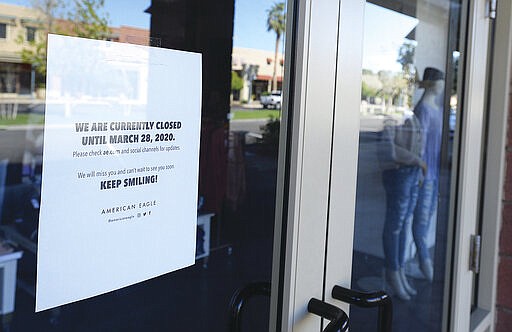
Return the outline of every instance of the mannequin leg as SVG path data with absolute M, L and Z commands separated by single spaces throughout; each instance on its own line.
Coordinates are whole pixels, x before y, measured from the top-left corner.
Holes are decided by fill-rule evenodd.
M 431 281 L 433 280 L 433 265 L 428 248 L 427 242 L 426 242 L 431 219 L 435 208 L 435 201 L 437 198 L 437 185 L 435 180 L 425 180 L 422 187 L 420 189 L 418 200 L 414 214 L 413 227 L 413 234 L 415 243 L 418 251 L 418 255 L 420 263 L 420 268 L 427 279 Z
M 383 243 L 386 262 L 386 274 L 387 280 L 394 292 L 396 296 L 403 300 L 410 300 L 410 295 L 404 288 L 402 278 L 400 274 L 400 257 L 403 256 L 403 249 L 400 244 L 407 214 L 411 211 L 411 186 L 416 183 L 415 168 L 411 168 L 407 167 L 383 172 L 383 181 L 386 192 L 386 214 L 383 235 Z
M 404 270 L 405 264 L 405 260 L 406 242 L 409 230 L 409 224 L 411 223 L 414 212 L 417 202 L 419 191 L 419 182 L 421 174 L 421 170 L 418 168 L 416 172 L 411 176 L 411 182 L 409 188 L 410 191 L 409 196 L 410 197 L 409 204 L 400 236 L 399 255 L 400 277 L 404 288 L 407 293 L 412 296 L 416 295 L 417 291 L 412 287 L 407 278 Z

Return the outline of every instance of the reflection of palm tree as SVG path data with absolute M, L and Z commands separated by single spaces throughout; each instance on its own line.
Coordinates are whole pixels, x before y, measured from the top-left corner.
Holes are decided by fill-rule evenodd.
M 272 90 L 277 90 L 277 78 L 276 74 L 277 68 L 279 44 L 280 39 L 285 30 L 285 6 L 283 1 L 279 3 L 275 3 L 271 8 L 267 10 L 267 31 L 273 31 L 276 33 L 276 37 L 275 52 L 273 73 L 272 80 Z

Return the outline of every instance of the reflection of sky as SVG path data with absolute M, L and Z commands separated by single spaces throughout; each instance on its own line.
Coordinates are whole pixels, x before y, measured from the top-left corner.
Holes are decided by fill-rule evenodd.
M 367 3 L 365 10 L 365 31 L 363 67 L 377 71 L 382 69 L 400 71 L 400 66 L 396 61 L 399 47 L 403 42 L 405 37 L 418 23 L 417 19 Z M 276 2 L 281 0 L 235 0 L 235 13 L 233 42 L 235 47 L 244 47 L 274 51 L 275 43 L 275 34 L 266 30 L 266 22 L 267 10 Z M 104 10 L 108 13 L 110 25 L 115 27 L 126 25 L 149 29 L 150 15 L 143 11 L 151 5 L 151 0 L 129 0 L 125 1 L 115 0 L 105 0 Z M 31 0 L 0 0 L 0 2 L 21 5 L 30 7 Z M 72 0 L 64 0 L 67 5 Z
M 233 43 L 235 47 L 240 47 L 260 49 L 270 51 L 275 51 L 275 33 L 267 31 L 266 21 L 267 17 L 267 11 L 274 3 L 282 1 L 287 2 L 284 0 L 235 0 L 235 9 L 234 30 Z M 281 48 L 283 44 L 283 38 L 281 38 Z
M 418 19 L 371 4 L 367 3 L 365 8 L 364 39 L 363 68 L 372 70 L 376 72 L 382 70 L 401 71 L 401 65 L 396 61 L 398 56 L 398 50 L 405 40 L 405 36 L 418 24 Z
M 275 43 L 275 34 L 267 31 L 266 24 L 267 10 L 276 2 L 282 1 L 280 0 L 235 0 L 235 17 L 233 42 L 235 47 L 242 47 L 260 49 L 274 51 Z M 150 14 L 143 12 L 151 5 L 151 0 L 105 0 L 105 4 L 104 8 L 109 17 L 109 24 L 114 27 L 125 25 L 148 29 L 150 24 Z M 31 7 L 31 0 L 0 0 L 0 3 L 6 3 L 24 6 Z M 63 0 L 66 4 L 71 3 L 71 0 Z
M 151 0 L 105 0 L 104 11 L 109 15 L 109 26 L 118 27 L 122 25 L 126 25 L 140 28 L 149 29 L 150 23 L 150 14 L 143 12 L 151 5 Z M 27 7 L 31 7 L 31 0 L 0 0 L 0 3 L 5 3 L 23 6 Z M 66 5 L 71 4 L 73 0 L 65 0 L 62 2 Z

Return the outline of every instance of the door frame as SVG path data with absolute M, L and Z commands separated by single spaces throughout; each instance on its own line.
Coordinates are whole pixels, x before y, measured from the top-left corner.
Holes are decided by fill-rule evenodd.
M 284 102 L 283 123 L 288 124 L 281 132 L 280 148 L 288 147 L 278 165 L 278 183 L 276 207 L 276 224 L 274 238 L 274 251 L 270 330 L 285 331 L 309 331 L 320 330 L 322 322 L 321 318 L 307 313 L 307 305 L 310 298 L 315 297 L 322 300 L 324 291 L 323 283 L 325 259 L 325 248 L 328 214 L 332 134 L 332 126 L 334 114 L 336 63 L 340 1 L 287 0 L 288 13 L 285 64 Z
M 445 299 L 443 325 L 446 329 L 453 331 L 470 331 L 470 317 L 473 294 L 473 281 L 476 275 L 470 269 L 471 236 L 477 233 L 479 219 L 483 165 L 483 160 L 485 125 L 485 115 L 487 107 L 487 99 L 489 52 L 490 18 L 485 15 L 487 2 L 483 0 L 469 2 L 467 17 L 467 32 L 465 43 L 466 53 L 463 60 L 465 71 L 458 74 L 464 77 L 463 101 L 462 106 L 463 113 L 457 134 L 459 153 L 455 172 L 457 179 L 452 186 L 452 197 L 456 198 L 455 210 L 450 213 L 453 218 L 452 236 L 447 237 L 453 239 L 452 249 L 448 251 L 447 261 L 451 263 L 451 269 L 447 268 L 445 277 L 447 281 L 445 288 Z
M 323 320 L 307 312 L 307 302 L 314 297 L 336 305 L 348 312 L 348 306 L 332 298 L 329 292 L 335 284 L 350 287 L 357 172 L 363 17 L 365 0 L 320 1 L 304 0 L 287 0 L 288 16 L 285 64 L 284 107 L 280 145 L 287 148 L 279 162 L 274 249 L 270 329 L 286 331 L 312 331 L 321 329 Z M 459 159 L 454 161 L 452 173 L 458 177 L 457 184 L 452 186 L 452 197 L 456 197 L 456 208 L 451 207 L 453 243 L 447 254 L 446 283 L 443 330 L 458 331 L 470 331 L 471 294 L 473 274 L 468 270 L 470 237 L 477 227 L 481 177 L 473 174 L 482 174 L 483 135 L 474 134 L 483 130 L 486 101 L 489 25 L 489 18 L 485 16 L 486 0 L 471 1 L 468 14 L 465 71 L 458 72 L 465 77 L 464 97 L 464 114 L 457 127 L 460 150 Z M 483 279 L 492 281 L 484 289 L 495 287 L 497 259 L 488 239 L 497 238 L 500 215 L 499 205 L 501 194 L 499 189 L 490 203 L 484 204 L 484 215 L 494 213 L 493 222 L 484 223 L 484 253 L 491 250 L 482 266 L 489 263 L 493 272 Z M 502 143 L 487 156 L 498 156 L 503 161 L 504 122 L 503 103 L 495 107 L 501 112 L 490 123 L 491 129 L 501 124 L 501 129 L 494 140 Z M 496 297 L 493 290 L 490 297 L 482 300 L 490 313 L 483 318 L 490 323 L 479 326 L 492 327 L 493 317 L 489 318 Z M 493 169 L 503 170 L 503 163 L 498 161 L 494 168 L 487 166 L 487 179 Z M 492 193 L 491 182 L 486 181 L 485 200 Z M 510 41 L 510 25 L 502 24 Z M 340 165 L 344 165 L 343 172 L 332 171 L 340 169 Z M 503 176 L 494 179 L 499 184 Z M 503 20 L 509 19 L 512 15 L 508 13 Z M 502 83 L 507 77 L 500 77 Z
M 506 158 L 507 134 L 510 101 L 512 56 L 512 3 L 508 1 L 497 1 L 497 13 L 495 21 L 494 41 L 491 54 L 492 62 L 489 95 L 488 126 L 486 160 L 485 181 L 483 189 L 483 202 L 481 222 L 482 247 L 476 307 L 471 316 L 470 331 L 478 332 L 487 330 L 494 331 L 496 314 L 500 234 L 502 224 Z

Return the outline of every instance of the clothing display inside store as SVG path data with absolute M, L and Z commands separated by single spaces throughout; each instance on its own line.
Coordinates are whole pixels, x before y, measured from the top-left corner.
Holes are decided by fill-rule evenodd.
M 393 299 L 394 322 L 393 331 L 408 331 L 413 326 L 421 331 L 436 331 L 442 328 L 439 318 L 442 314 L 445 279 L 447 235 L 451 226 L 448 216 L 451 176 L 452 150 L 454 138 L 448 120 L 458 106 L 458 88 L 462 87 L 455 73 L 458 68 L 459 30 L 455 28 L 459 7 L 453 5 L 456 1 L 440 1 L 410 2 L 411 7 L 396 9 L 391 3 L 367 1 L 365 7 L 365 21 L 362 76 L 357 193 L 353 258 L 352 285 L 362 291 L 385 290 Z M 375 28 L 376 16 L 379 22 L 392 25 L 400 21 L 400 29 L 383 31 Z M 360 319 L 365 313 L 356 308 L 350 314 L 358 319 L 356 331 L 370 327 Z M 390 44 L 383 41 L 393 39 L 397 44 L 395 58 L 384 61 Z M 448 24 L 452 14 L 454 21 Z M 370 123 L 382 123 L 378 127 Z

